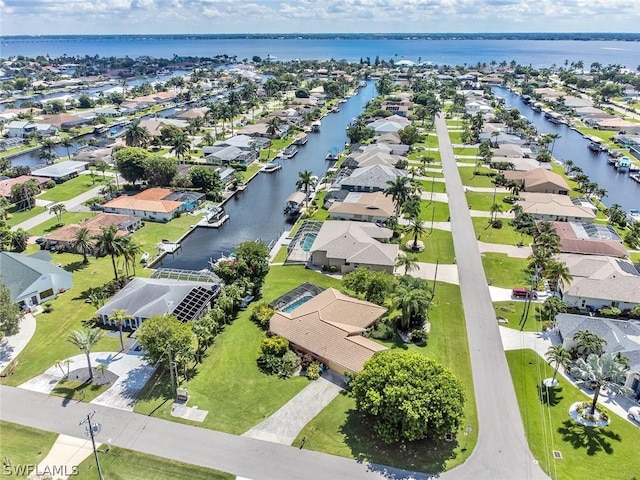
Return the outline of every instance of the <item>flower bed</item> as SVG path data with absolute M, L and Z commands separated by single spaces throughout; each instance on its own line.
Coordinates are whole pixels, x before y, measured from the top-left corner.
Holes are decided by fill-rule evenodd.
M 609 417 L 607 413 L 596 408 L 593 414 L 590 413 L 590 409 L 591 405 L 590 402 L 577 402 L 572 404 L 569 410 L 569 414 L 574 420 L 582 425 L 590 427 L 604 427 L 609 425 Z

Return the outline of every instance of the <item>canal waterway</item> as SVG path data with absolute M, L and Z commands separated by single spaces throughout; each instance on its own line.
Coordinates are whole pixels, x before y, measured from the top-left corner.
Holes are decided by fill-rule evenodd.
M 181 243 L 182 247 L 173 255 L 167 255 L 157 267 L 192 269 L 197 270 L 208 267 L 209 260 L 231 253 L 240 242 L 260 240 L 267 244 L 276 240 L 293 225 L 286 222 L 283 210 L 286 198 L 295 191 L 299 172 L 310 169 L 320 179 L 332 164 L 325 159 L 326 153 L 334 147 L 342 150 L 347 139 L 345 127 L 362 112 L 367 103 L 376 95 L 375 82 L 370 81 L 366 87 L 360 89 L 359 94 L 350 98 L 346 103 L 340 105 L 340 112 L 329 114 L 323 118 L 320 133 L 308 133 L 308 142 L 299 148 L 298 154 L 291 160 L 281 160 L 283 167 L 278 171 L 271 173 L 261 173 L 249 183 L 246 190 L 235 195 L 223 206 L 231 218 L 219 229 L 201 227 L 194 229 Z M 194 223 L 200 218 L 194 217 Z
M 607 207 L 615 203 L 621 205 L 625 211 L 640 208 L 640 184 L 631 179 L 627 172 L 620 173 L 611 165 L 607 163 L 608 154 L 601 152 L 593 152 L 588 147 L 590 142 L 579 133 L 562 124 L 554 124 L 544 118 L 544 113 L 534 112 L 531 107 L 523 102 L 520 96 L 504 88 L 496 87 L 493 92 L 498 96 L 505 98 L 505 108 L 517 108 L 536 128 L 539 134 L 551 133 L 561 135 L 556 141 L 553 150 L 553 157 L 563 162 L 571 160 L 578 166 L 595 182 L 602 188 L 607 189 L 607 196 L 602 200 Z M 611 132 L 612 136 L 616 132 Z

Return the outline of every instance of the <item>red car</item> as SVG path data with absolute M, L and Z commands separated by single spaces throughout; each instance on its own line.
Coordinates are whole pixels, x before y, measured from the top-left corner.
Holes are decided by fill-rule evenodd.
M 512 289 L 512 298 L 526 299 L 528 298 L 537 299 L 537 293 L 534 291 L 532 291 L 527 288 L 516 288 Z

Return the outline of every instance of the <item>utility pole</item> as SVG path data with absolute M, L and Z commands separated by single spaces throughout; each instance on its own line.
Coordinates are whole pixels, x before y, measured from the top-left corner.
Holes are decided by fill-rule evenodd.
M 436 297 L 435 296 L 436 287 L 437 275 L 439 263 L 439 258 L 437 258 L 436 261 L 436 263 L 434 275 L 434 280 L 432 292 L 432 298 Z
M 96 411 L 87 414 L 86 419 L 83 419 L 80 423 L 80 425 L 86 424 L 87 426 L 85 427 L 86 431 L 90 437 L 92 443 L 92 447 L 96 463 L 98 475 L 99 480 L 104 480 L 104 479 L 99 461 L 98 453 L 95 442 L 94 435 L 94 429 L 96 430 L 96 434 L 100 429 L 100 424 L 96 423 L 92 423 L 92 417 L 95 415 Z
M 433 199 L 434 190 L 435 176 L 433 176 L 432 179 L 431 191 L 430 198 L 430 202 L 428 203 L 432 203 Z

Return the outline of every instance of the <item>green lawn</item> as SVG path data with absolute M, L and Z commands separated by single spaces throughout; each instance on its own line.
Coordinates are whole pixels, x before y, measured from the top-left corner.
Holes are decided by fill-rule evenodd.
M 11 471 L 11 465 L 17 467 L 28 465 L 38 465 L 47 455 L 51 447 L 54 443 L 57 437 L 56 433 L 45 432 L 20 425 L 7 422 L 0 420 L 0 456 L 3 461 L 4 474 L 11 478 L 26 478 L 28 475 L 18 475 L 16 470 Z
M 640 263 L 640 252 L 631 252 L 630 255 L 631 260 L 635 263 Z
M 196 480 L 234 480 L 236 476 L 215 470 L 188 464 L 116 447 L 112 447 L 107 453 L 100 454 L 100 465 L 105 479 L 116 480 L 134 480 L 138 479 L 155 480 L 191 479 Z M 78 466 L 78 475 L 71 478 L 82 480 L 94 480 L 97 476 L 94 458 L 92 454 Z
M 462 136 L 462 132 L 453 132 L 449 131 L 449 136 L 452 144 L 463 144 L 461 137 Z
M 278 251 L 273 260 L 273 263 L 283 263 L 286 259 L 288 254 L 288 250 L 286 246 L 282 246 Z
M 19 224 L 46 211 L 45 207 L 37 206 L 33 208 L 34 209 L 18 212 L 12 212 L 11 208 L 9 211 L 10 218 L 8 218 L 7 223 L 10 226 L 14 226 Z
M 434 201 L 432 203 L 428 200 L 421 200 L 421 212 L 419 218 L 425 222 L 425 226 L 429 227 L 432 219 L 436 222 L 441 222 L 448 221 L 450 215 L 448 205 L 447 203 Z
M 44 222 L 29 230 L 29 234 L 31 235 L 40 237 L 50 233 L 60 228 L 65 225 L 74 224 L 93 217 L 98 213 L 96 212 L 65 212 L 61 215 L 62 223 L 58 223 L 58 217 L 54 214 L 50 214 L 51 218 Z
M 425 177 L 434 178 L 444 178 L 444 174 L 440 172 L 424 171 L 426 172 L 420 172 L 420 175 Z
M 45 191 L 37 197 L 40 199 L 55 202 L 65 201 L 73 198 L 103 183 L 103 179 L 100 173 L 96 172 L 94 179 L 95 182 L 92 182 L 91 175 L 80 175 L 63 183 L 57 185 L 53 188 Z M 113 178 L 111 177 L 106 177 L 106 183 Z
M 435 150 L 415 150 L 407 155 L 408 160 L 412 162 L 418 162 L 418 165 L 422 166 L 421 158 L 425 158 L 430 157 L 434 159 L 431 164 L 427 163 L 425 166 L 440 164 L 441 160 L 440 152 Z
M 491 188 L 495 185 L 492 183 L 493 177 L 485 175 L 474 175 L 474 172 L 485 173 L 496 172 L 486 167 L 480 167 L 476 169 L 475 167 L 459 167 L 459 171 L 460 175 L 463 185 L 473 187 L 480 187 Z
M 260 162 L 255 162 L 250 165 L 247 168 L 243 173 L 242 171 L 243 177 L 243 182 L 247 182 L 260 171 L 263 166 Z
M 441 182 L 425 180 L 418 180 L 423 190 L 423 193 L 428 194 L 433 191 L 435 193 L 446 193 L 446 186 L 445 182 Z
M 491 211 L 490 210 L 494 202 L 494 197 L 493 193 L 470 192 L 466 192 L 465 195 L 471 210 Z M 495 198 L 495 202 L 502 207 L 504 212 L 508 212 L 511 208 L 513 206 L 502 201 L 510 194 L 500 193 L 496 193 Z
M 507 351 L 506 353 L 530 449 L 542 468 L 553 478 L 564 479 L 604 478 L 612 480 L 628 480 L 636 477 L 640 469 L 640 455 L 638 455 L 638 427 L 610 412 L 611 423 L 608 427 L 602 428 L 583 427 L 573 421 L 568 414 L 569 407 L 575 402 L 590 399 L 559 375 L 559 386 L 552 390 L 548 396 L 545 391 L 540 395 L 540 387 L 542 379 L 553 376 L 553 369 L 532 350 Z M 560 451 L 562 460 L 554 460 L 552 450 Z
M 503 225 L 501 229 L 496 229 L 489 226 L 489 218 L 477 217 L 472 217 L 472 224 L 473 222 L 475 232 L 479 238 L 478 239 L 486 243 L 494 243 L 510 245 L 516 245 L 521 242 L 528 246 L 532 241 L 532 237 L 527 235 L 522 235 L 515 231 L 513 227 L 509 225 L 509 219 L 503 219 Z
M 190 404 L 209 411 L 205 421 L 196 425 L 234 434 L 241 434 L 271 415 L 309 383 L 305 376 L 285 379 L 263 374 L 257 367 L 256 361 L 260 353 L 260 343 L 265 333 L 249 320 L 250 309 L 242 312 L 216 339 L 194 378 L 182 384 L 188 390 L 191 397 Z M 272 266 L 263 288 L 263 300 L 270 301 L 307 281 L 323 286 L 340 287 L 340 281 L 316 272 L 309 271 L 302 266 Z M 181 422 L 170 415 L 171 403 L 167 398 L 168 380 L 165 374 L 153 389 L 155 382 L 149 382 L 136 405 L 135 411 Z
M 454 155 L 462 155 L 467 156 L 472 155 L 474 156 L 478 154 L 478 147 L 453 147 Z M 466 161 L 465 159 L 461 159 L 461 161 Z
M 482 260 L 488 284 L 499 287 L 508 288 L 522 287 L 527 285 L 524 270 L 528 264 L 528 260 L 508 257 L 506 254 L 492 253 L 483 253 Z
M 68 400 L 75 400 L 79 401 L 90 402 L 109 388 L 111 385 L 107 384 L 101 385 L 97 383 L 93 384 L 86 382 L 81 382 L 73 380 L 61 380 L 52 391 L 51 394 L 57 396 L 62 397 Z M 100 378 L 97 379 L 99 382 Z
M 534 332 L 542 332 L 544 322 L 539 311 L 539 304 L 532 303 L 529 310 L 529 314 L 524 322 L 524 327 L 521 322 L 523 318 L 523 312 L 525 305 L 525 301 L 505 301 L 503 302 L 493 302 L 496 316 L 504 318 L 508 320 L 507 324 L 501 323 L 500 325 L 510 328 L 520 330 Z
M 437 229 L 433 229 L 430 234 L 427 230 L 427 234 L 419 237 L 419 240 L 423 242 L 425 246 L 425 250 L 421 252 L 416 253 L 419 262 L 433 263 L 437 262 L 447 264 L 453 264 L 455 256 L 452 236 L 451 232 Z M 402 240 L 403 250 L 405 244 L 414 238 L 410 235 L 405 235 Z
M 360 461 L 368 461 L 402 468 L 434 473 L 450 469 L 464 462 L 475 446 L 478 432 L 470 361 L 468 351 L 465 320 L 458 286 L 438 282 L 435 303 L 430 312 L 431 332 L 426 348 L 404 344 L 397 336 L 392 341 L 384 342 L 388 347 L 415 350 L 438 361 L 451 369 L 464 386 L 467 396 L 464 425 L 473 425 L 467 442 L 462 433 L 458 431 L 458 440 L 450 443 L 424 441 L 407 443 L 402 449 L 395 445 L 386 445 L 375 436 L 367 418 L 356 412 L 354 399 L 346 394 L 340 395 L 309 423 L 300 433 L 293 445 L 300 445 L 302 437 L 306 437 L 305 448 L 356 459 Z

